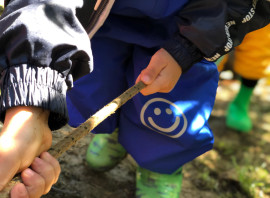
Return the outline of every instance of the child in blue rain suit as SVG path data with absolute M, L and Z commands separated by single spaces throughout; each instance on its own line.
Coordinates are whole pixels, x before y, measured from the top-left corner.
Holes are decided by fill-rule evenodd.
M 103 122 L 93 131 L 97 134 L 90 144 L 86 156 L 89 166 L 96 170 L 103 171 L 111 169 L 129 153 L 138 164 L 136 184 L 137 185 L 136 196 L 141 197 L 159 196 L 166 197 L 179 197 L 182 177 L 181 171 L 183 165 L 212 148 L 214 140 L 212 132 L 207 123 L 213 107 L 218 81 L 218 73 L 215 64 L 201 59 L 193 49 L 189 49 L 191 54 L 185 56 L 185 50 L 175 53 L 174 49 L 180 44 L 190 47 L 189 43 L 182 43 L 181 36 L 176 34 L 179 30 L 185 32 L 185 36 L 192 37 L 192 33 L 185 30 L 191 28 L 188 22 L 177 16 L 182 14 L 188 18 L 190 12 L 195 15 L 203 11 L 194 7 L 196 3 L 190 3 L 185 6 L 189 1 L 133 1 L 117 0 L 114 5 L 106 22 L 91 40 L 94 60 L 95 69 L 92 74 L 87 75 L 75 82 L 73 89 L 68 92 L 67 97 L 68 110 L 70 118 L 70 125 L 76 127 L 95 112 L 133 85 L 135 81 L 144 80 L 140 74 L 147 66 L 155 64 L 156 59 L 160 54 L 168 52 L 177 62 L 183 73 L 171 92 L 162 93 L 158 91 L 153 94 L 139 94 L 126 104 L 115 114 Z M 207 47 L 207 43 L 200 42 L 202 37 L 196 37 L 192 38 L 194 43 L 200 43 L 202 48 Z M 191 67 L 192 63 L 191 53 L 198 62 Z M 217 14 L 210 5 L 209 12 L 213 15 Z M 173 77 L 168 76 L 166 81 L 174 81 Z M 202 28 L 203 24 L 195 24 L 196 28 Z M 163 64 L 161 60 L 156 64 L 166 65 L 169 60 Z M 171 73 L 178 73 L 175 68 Z M 218 36 L 214 39 L 224 39 Z M 168 75 L 165 71 L 163 75 Z

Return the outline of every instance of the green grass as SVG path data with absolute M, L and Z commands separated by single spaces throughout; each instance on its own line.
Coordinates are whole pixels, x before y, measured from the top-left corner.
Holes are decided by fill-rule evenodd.
M 243 189 L 254 198 L 260 197 L 264 194 L 270 194 L 270 177 L 269 173 L 266 169 L 266 164 L 264 163 L 260 166 L 259 167 L 243 164 L 245 165 L 240 165 L 237 163 L 235 158 L 232 158 L 232 162 L 235 168 L 237 174 L 238 180 Z

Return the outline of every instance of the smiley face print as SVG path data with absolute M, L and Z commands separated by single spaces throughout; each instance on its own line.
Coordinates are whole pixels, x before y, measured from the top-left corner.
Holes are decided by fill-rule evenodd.
M 187 121 L 186 117 L 180 108 L 180 107 L 168 100 L 161 98 L 154 98 L 146 102 L 141 111 L 140 116 L 141 121 L 144 125 L 153 130 L 171 137 L 173 138 L 177 138 L 181 136 L 186 130 L 187 126 Z

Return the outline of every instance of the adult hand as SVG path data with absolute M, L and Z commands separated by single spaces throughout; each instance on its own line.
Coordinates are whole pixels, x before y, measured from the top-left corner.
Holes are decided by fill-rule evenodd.
M 28 193 L 29 197 L 40 197 L 43 190 L 42 194 L 46 193 L 52 184 L 58 176 L 52 176 L 56 178 L 46 177 L 42 179 L 45 180 L 45 185 L 38 183 L 34 183 L 41 181 L 36 174 L 31 174 L 31 169 L 25 169 L 32 164 L 33 170 L 42 177 L 44 173 L 52 171 L 51 166 L 58 168 L 55 162 L 48 164 L 46 164 L 50 158 L 45 154 L 39 155 L 43 152 L 47 150 L 51 147 L 52 139 L 52 135 L 48 125 L 49 112 L 40 108 L 20 106 L 18 107 L 14 107 L 7 110 L 3 128 L 0 134 L 0 191 L 13 178 L 15 174 L 24 170 L 22 177 L 24 178 L 25 186 L 26 187 L 30 185 Z M 28 182 L 30 177 L 35 182 Z M 19 187 L 16 187 L 14 193 Z M 40 159 L 35 157 L 40 156 Z M 58 174 L 56 170 L 56 175 Z M 40 165 L 36 165 L 40 163 Z
M 31 166 L 31 170 L 30 168 L 25 169 L 21 174 L 22 179 L 23 183 L 17 184 L 12 188 L 11 193 L 11 198 L 38 198 L 45 194 L 47 194 L 50 190 L 52 185 L 56 183 L 58 179 L 61 170 L 60 167 L 59 162 L 54 158 L 47 152 L 43 152 L 40 156 L 35 158 Z
M 175 60 L 165 49 L 162 48 L 153 55 L 149 64 L 140 74 L 136 80 L 136 83 L 140 81 L 144 82 L 147 86 L 143 89 L 142 88 L 141 92 L 143 95 L 149 95 L 157 92 L 166 93 L 170 92 L 174 87 L 178 81 L 182 73 L 182 70 L 178 63 Z

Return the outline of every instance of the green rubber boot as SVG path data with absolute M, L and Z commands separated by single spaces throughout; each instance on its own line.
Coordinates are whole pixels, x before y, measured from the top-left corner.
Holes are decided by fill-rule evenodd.
M 127 153 L 123 146 L 118 142 L 118 129 L 117 129 L 111 134 L 96 134 L 89 145 L 86 155 L 86 160 L 88 164 L 91 168 L 92 169 L 96 171 L 107 171 L 113 168 L 123 159 L 124 159 Z
M 241 83 L 241 86 L 239 91 L 236 97 L 235 98 L 229 105 L 226 118 L 226 125 L 231 128 L 237 130 L 241 132 L 248 133 L 252 128 L 252 122 L 249 116 L 249 112 L 250 98 L 251 98 L 254 87 L 250 88 L 251 87 L 247 87 Z
M 171 174 L 162 174 L 150 171 L 146 169 L 139 167 L 137 168 L 136 177 L 136 198 L 179 198 L 180 196 L 181 189 L 182 183 L 182 167 L 178 169 L 175 173 Z

